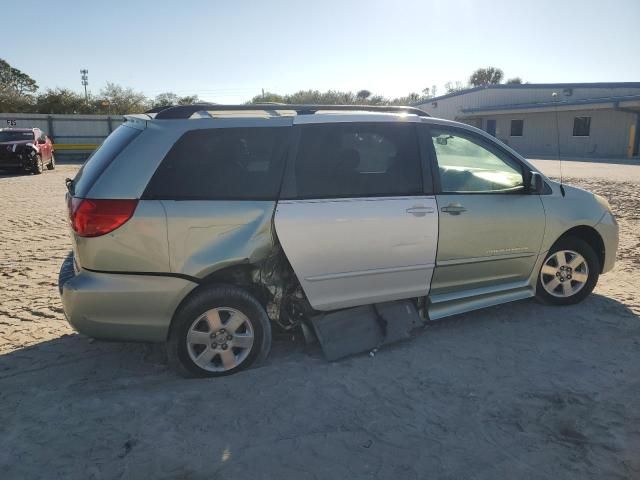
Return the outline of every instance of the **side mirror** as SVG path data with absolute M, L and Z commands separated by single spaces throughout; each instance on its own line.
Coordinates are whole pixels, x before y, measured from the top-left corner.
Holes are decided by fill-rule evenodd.
M 530 174 L 529 184 L 527 189 L 529 193 L 534 194 L 541 194 L 543 190 L 544 183 L 542 177 L 540 173 L 532 171 Z

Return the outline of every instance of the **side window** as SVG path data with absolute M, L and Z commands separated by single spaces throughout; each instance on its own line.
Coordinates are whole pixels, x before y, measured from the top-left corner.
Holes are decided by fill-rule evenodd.
M 291 198 L 330 198 L 419 195 L 423 192 L 421 167 L 417 135 L 414 124 L 352 123 L 330 123 L 324 124 L 302 126 L 297 156 L 294 167 L 293 180 L 294 185 L 290 185 L 286 197 Z
M 290 129 L 285 127 L 255 127 L 251 128 L 228 128 L 193 130 L 186 133 L 176 142 L 161 163 L 146 189 L 144 198 L 153 199 L 200 200 L 268 200 L 277 198 L 283 173 L 285 148 Z
M 524 188 L 522 168 L 519 164 L 505 155 L 500 155 L 489 149 L 481 140 L 457 131 L 448 131 L 444 129 L 432 129 L 431 133 L 438 164 L 441 188 L 442 192 L 451 193 L 494 193 L 516 191 Z

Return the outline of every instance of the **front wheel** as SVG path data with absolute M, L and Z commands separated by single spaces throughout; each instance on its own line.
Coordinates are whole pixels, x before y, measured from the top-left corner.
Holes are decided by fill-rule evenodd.
M 37 154 L 33 159 L 32 172 L 37 175 L 43 173 L 44 167 L 44 166 L 41 154 Z
M 267 315 L 261 304 L 247 292 L 234 286 L 213 286 L 204 288 L 191 296 L 177 311 L 172 324 L 167 343 L 167 349 L 170 365 L 182 375 L 188 377 L 210 377 L 228 375 L 262 362 L 268 355 L 271 345 L 271 326 Z
M 570 237 L 559 241 L 551 249 L 542 265 L 537 282 L 536 297 L 545 303 L 556 305 L 569 305 L 578 303 L 588 296 L 593 290 L 598 280 L 600 271 L 600 262 L 593 248 L 588 243 L 578 238 Z

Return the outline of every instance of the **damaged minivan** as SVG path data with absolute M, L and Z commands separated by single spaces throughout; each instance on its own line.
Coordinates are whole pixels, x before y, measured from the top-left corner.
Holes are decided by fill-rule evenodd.
M 108 137 L 68 185 L 67 201 L 74 253 L 62 265 L 59 282 L 66 318 L 77 331 L 96 338 L 129 341 L 166 342 L 170 363 L 185 376 L 216 376 L 234 373 L 264 360 L 270 351 L 273 326 L 288 332 L 298 328 L 317 339 L 330 361 L 407 337 L 416 326 L 459 313 L 531 297 L 553 305 L 571 305 L 591 294 L 600 274 L 613 268 L 618 240 L 618 226 L 605 198 L 549 180 L 516 152 L 481 130 L 464 124 L 429 117 L 425 112 L 409 107 L 277 105 L 203 105 L 173 106 L 130 117 Z

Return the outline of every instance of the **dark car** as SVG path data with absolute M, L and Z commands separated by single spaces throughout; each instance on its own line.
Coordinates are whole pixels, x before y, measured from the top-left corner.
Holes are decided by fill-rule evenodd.
M 45 165 L 48 170 L 53 170 L 55 167 L 55 161 L 52 143 L 45 133 L 37 128 L 8 128 L 4 129 L 0 129 L 0 169 L 29 172 L 39 174 L 43 172 Z

